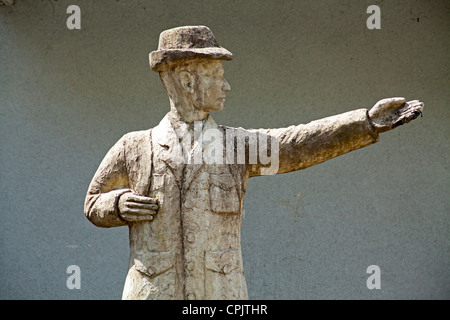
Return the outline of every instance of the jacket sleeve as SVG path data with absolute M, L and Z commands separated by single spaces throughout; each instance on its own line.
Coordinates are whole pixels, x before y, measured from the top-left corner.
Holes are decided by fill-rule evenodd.
M 96 172 L 89 186 L 86 197 L 84 207 L 84 212 L 87 218 L 95 225 L 99 227 L 113 227 L 127 225 L 126 221 L 120 218 L 118 211 L 117 204 L 120 196 L 125 193 L 131 191 L 127 174 L 124 144 L 124 137 L 122 137 L 109 151 L 104 158 Z
M 270 149 L 270 163 L 263 165 L 259 162 L 254 165 L 249 165 L 249 176 L 255 176 L 279 173 L 284 173 L 304 169 L 357 149 L 370 145 L 378 141 L 379 137 L 370 124 L 366 108 L 356 110 L 299 125 L 276 129 L 261 129 L 255 130 L 259 133 L 258 140 L 259 146 L 261 146 L 261 139 L 273 140 L 267 144 L 267 149 Z

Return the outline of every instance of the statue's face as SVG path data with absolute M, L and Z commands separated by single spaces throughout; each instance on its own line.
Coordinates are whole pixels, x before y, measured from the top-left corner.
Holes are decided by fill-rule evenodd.
M 195 79 L 194 92 L 192 96 L 193 100 L 193 106 L 207 112 L 222 110 L 225 100 L 226 93 L 232 89 L 224 77 L 224 69 L 220 60 L 212 60 L 210 62 L 199 65 L 195 72 Z

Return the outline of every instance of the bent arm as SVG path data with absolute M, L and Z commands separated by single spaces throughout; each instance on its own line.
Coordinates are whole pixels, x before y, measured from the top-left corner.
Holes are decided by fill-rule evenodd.
M 126 169 L 123 138 L 110 149 L 101 163 L 92 180 L 89 186 L 86 197 L 84 207 L 84 212 L 87 218 L 95 225 L 99 227 L 113 227 L 127 225 L 126 221 L 120 218 L 118 210 L 118 201 L 120 196 L 124 193 L 130 191 L 129 181 Z
M 271 145 L 271 151 L 276 153 L 271 156 L 272 163 L 264 166 L 259 165 L 249 165 L 249 170 L 250 176 L 264 175 L 264 169 L 273 166 L 273 161 L 278 160 L 276 170 L 266 170 L 266 172 L 277 173 L 284 173 L 304 169 L 357 149 L 370 145 L 378 141 L 379 137 L 369 122 L 368 112 L 365 108 L 356 110 L 318 120 L 305 124 L 276 129 L 261 129 L 257 130 L 260 135 L 259 139 L 272 138 L 277 141 L 277 146 Z

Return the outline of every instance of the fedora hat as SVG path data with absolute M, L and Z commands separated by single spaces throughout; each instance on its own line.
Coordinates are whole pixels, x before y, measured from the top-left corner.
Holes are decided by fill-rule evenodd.
M 160 35 L 158 50 L 152 51 L 149 55 L 150 66 L 152 70 L 157 72 L 162 71 L 167 68 L 170 64 L 182 59 L 199 58 L 205 58 L 225 60 L 232 60 L 232 53 L 225 49 L 219 46 L 215 37 L 211 30 L 205 26 L 184 26 L 163 31 Z

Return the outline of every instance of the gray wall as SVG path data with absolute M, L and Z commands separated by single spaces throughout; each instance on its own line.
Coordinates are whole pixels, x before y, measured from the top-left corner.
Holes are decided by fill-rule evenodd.
M 421 99 L 427 105 L 422 119 L 381 136 L 379 143 L 300 172 L 249 180 L 242 234 L 244 262 L 250 299 L 450 299 L 449 138 L 449 73 L 450 7 L 448 1 L 429 0 L 403 1 L 136 1 L 33 1 L 17 0 L 13 7 L 0 7 L 0 52 L 1 168 L 0 299 L 120 299 L 127 268 L 128 252 L 128 228 L 97 229 L 83 216 L 83 203 L 88 184 L 107 150 L 126 132 L 154 127 L 168 110 L 168 100 L 157 75 L 148 67 L 148 53 L 156 48 L 161 30 L 182 25 L 207 25 L 213 30 L 220 44 L 234 53 L 234 61 L 224 63 L 227 79 L 232 86 L 224 111 L 212 115 L 217 123 L 248 128 L 285 126 L 301 123 L 362 107 L 370 107 L 381 98 L 395 96 Z M 382 30 L 368 30 L 366 9 L 371 3 L 381 6 Z M 73 264 L 81 267 L 81 290 L 69 290 L 66 286 L 66 267 Z M 81 7 L 81 30 L 68 30 L 66 9 L 72 3 Z M 381 268 L 381 290 L 368 290 L 366 268 L 373 263 Z

